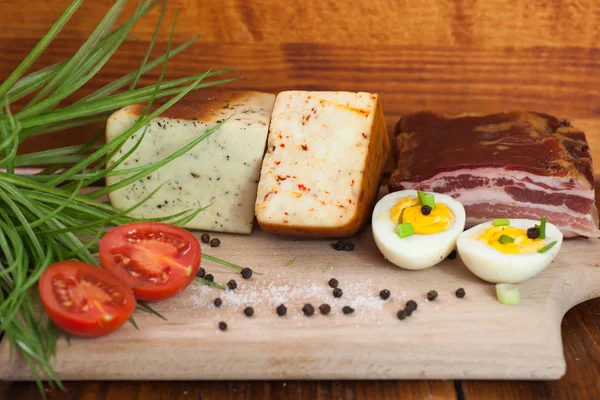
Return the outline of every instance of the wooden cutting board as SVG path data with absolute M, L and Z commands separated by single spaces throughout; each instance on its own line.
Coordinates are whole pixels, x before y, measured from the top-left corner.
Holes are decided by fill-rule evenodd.
M 244 281 L 236 271 L 207 262 L 202 264 L 222 284 L 233 278 L 239 283 L 237 291 L 223 291 L 195 283 L 181 295 L 155 306 L 169 321 L 141 313 L 135 315 L 139 332 L 129 323 L 117 332 L 102 339 L 59 339 L 54 367 L 62 380 L 127 380 L 280 379 L 558 379 L 566 372 L 559 327 L 563 314 L 575 304 L 600 295 L 600 241 L 584 239 L 566 241 L 555 262 L 539 275 L 519 285 L 522 298 L 519 305 L 507 306 L 496 302 L 494 285 L 483 282 L 470 273 L 459 260 L 447 260 L 433 268 L 420 271 L 402 270 L 386 262 L 379 253 L 368 228 L 354 239 L 356 250 L 338 252 L 330 247 L 331 241 L 299 240 L 271 236 L 257 230 L 250 236 L 219 235 L 223 244 L 218 248 L 205 248 L 209 254 L 264 272 Z M 28 369 L 20 355 L 9 359 L 9 345 L 5 340 L 0 346 L 0 379 L 30 380 Z M 325 302 L 333 306 L 330 316 L 304 316 L 300 310 L 306 302 L 316 307 Z M 400 322 L 395 314 L 410 298 L 418 302 L 418 309 L 412 316 Z M 341 299 L 334 299 L 326 282 L 332 277 L 337 278 L 345 293 Z M 275 307 L 283 302 L 289 308 L 287 317 L 277 317 Z M 433 302 L 427 302 L 424 295 L 430 290 L 437 290 L 440 296 Z M 377 293 L 386 287 L 392 294 L 388 301 L 381 300 Z M 247 306 L 254 307 L 255 315 L 249 319 L 241 311 Z M 461 286 L 466 290 L 466 298 L 458 299 L 453 293 Z M 353 315 L 345 315 L 340 311 L 346 304 L 356 309 Z M 219 321 L 226 321 L 229 328 L 225 333 L 216 329 Z M 219 295 L 224 305 L 216 309 L 211 302 Z

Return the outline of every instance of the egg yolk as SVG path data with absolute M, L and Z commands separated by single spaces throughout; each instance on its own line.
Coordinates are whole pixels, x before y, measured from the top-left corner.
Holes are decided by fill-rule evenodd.
M 421 211 L 421 206 L 417 198 L 406 197 L 399 200 L 397 204 L 390 210 L 391 216 L 394 224 L 411 222 L 414 230 L 414 233 L 424 235 L 440 233 L 448 229 L 454 224 L 455 218 L 454 214 L 446 204 L 440 203 L 436 203 L 436 205 L 429 215 L 423 215 Z
M 527 230 L 508 226 L 500 226 L 496 227 L 492 226 L 484 231 L 479 237 L 475 237 L 478 239 L 497 250 L 503 253 L 512 254 L 524 254 L 536 252 L 546 245 L 543 239 L 531 239 L 527 237 Z M 512 243 L 500 243 L 500 236 L 505 235 L 512 237 L 515 241 Z

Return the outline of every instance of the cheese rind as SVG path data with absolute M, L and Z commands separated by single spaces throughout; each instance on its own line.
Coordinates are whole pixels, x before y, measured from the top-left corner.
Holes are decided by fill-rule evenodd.
M 215 92 L 208 94 L 198 92 L 187 96 L 151 122 L 139 146 L 116 170 L 146 165 L 164 159 L 225 119 L 230 118 L 219 129 L 188 152 L 146 177 L 110 194 L 110 201 L 116 208 L 127 209 L 135 205 L 159 186 L 164 185 L 152 198 L 131 213 L 134 217 L 147 218 L 167 216 L 188 210 L 194 211 L 201 207 L 210 206 L 187 224 L 186 228 L 237 233 L 250 233 L 252 229 L 257 184 L 268 131 L 268 125 L 275 97 L 271 94 L 252 92 Z M 144 105 L 132 105 L 124 108 L 114 113 L 107 122 L 107 140 L 111 140 L 134 125 L 143 110 Z M 130 137 L 111 163 L 131 149 L 140 138 L 142 129 Z M 130 175 L 119 175 L 106 178 L 108 185 L 116 183 Z
M 285 91 L 277 96 L 270 125 L 267 151 L 262 166 L 255 211 L 258 222 L 263 230 L 281 235 L 321 237 L 342 237 L 354 234 L 363 226 L 371 211 L 379 189 L 384 165 L 390 151 L 390 145 L 382 110 L 377 95 L 368 93 Z

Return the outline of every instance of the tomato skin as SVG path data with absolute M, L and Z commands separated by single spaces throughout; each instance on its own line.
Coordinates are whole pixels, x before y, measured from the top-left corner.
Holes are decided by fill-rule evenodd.
M 196 237 L 185 229 L 164 223 L 152 222 L 135 222 L 119 226 L 108 232 L 100 242 L 100 259 L 103 267 L 132 289 L 137 300 L 158 301 L 167 299 L 177 294 L 186 288 L 194 279 L 200 267 L 201 259 L 201 247 Z
M 43 306 L 51 319 L 59 328 L 68 333 L 79 336 L 88 337 L 98 337 L 106 335 L 121 327 L 131 316 L 136 306 L 136 301 L 131 289 L 119 281 L 109 273 L 101 268 L 78 261 L 62 261 L 47 267 L 40 278 L 38 286 Z M 76 298 L 79 294 L 83 297 L 74 300 L 74 297 L 59 299 L 57 292 L 57 285 L 64 285 L 74 291 Z M 65 306 L 65 302 L 78 303 L 88 307 L 87 311 L 76 305 L 69 309 Z M 112 295 L 97 285 L 109 288 L 114 293 L 119 293 Z M 102 307 L 102 312 L 95 306 L 88 306 L 95 302 Z M 109 321 L 104 317 L 110 313 Z M 102 298 L 97 297 L 98 292 Z M 106 298 L 112 301 L 107 302 Z

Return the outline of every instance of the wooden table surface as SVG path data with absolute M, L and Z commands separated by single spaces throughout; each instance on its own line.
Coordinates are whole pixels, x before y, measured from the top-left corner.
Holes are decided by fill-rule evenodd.
M 388 119 L 424 108 L 446 113 L 489 112 L 513 109 L 535 110 L 583 121 L 592 147 L 598 155 L 600 134 L 600 2 L 593 0 L 515 0 L 511 2 L 474 0 L 373 0 L 366 2 L 341 2 L 333 0 L 305 0 L 299 3 L 280 0 L 170 0 L 166 16 L 168 21 L 179 10 L 179 23 L 174 39 L 177 44 L 199 34 L 198 43 L 171 62 L 167 77 L 176 78 L 214 68 L 237 67 L 236 75 L 245 77 L 230 87 L 275 92 L 286 89 L 322 89 L 379 92 Z M 364 399 L 387 398 L 419 399 L 597 399 L 600 391 L 600 298 L 579 305 L 566 314 L 562 326 L 567 373 L 561 380 L 549 382 L 445 381 L 223 382 L 66 382 L 67 392 L 47 391 L 50 399 Z M 0 54 L 0 79 L 5 78 L 54 21 L 71 0 L 31 0 L 27 2 L 0 0 Z M 56 63 L 74 52 L 113 1 L 109 0 L 87 1 L 39 63 L 39 67 Z M 130 71 L 141 60 L 158 14 L 155 10 L 132 31 L 138 39 L 126 43 L 104 72 L 70 101 L 76 99 Z M 27 150 L 80 142 L 97 132 L 91 129 L 54 134 L 24 144 Z M 0 400 L 38 398 L 37 388 L 31 383 L 0 382 Z M 170 23 L 165 24 L 156 49 L 164 51 Z M 152 84 L 158 75 L 156 71 L 141 80 L 142 84 Z M 129 14 L 137 1 L 130 1 L 125 12 Z

